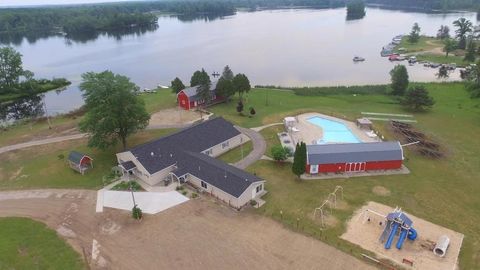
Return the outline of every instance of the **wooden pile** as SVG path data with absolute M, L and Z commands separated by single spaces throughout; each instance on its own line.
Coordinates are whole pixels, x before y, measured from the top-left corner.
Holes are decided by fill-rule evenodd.
M 401 137 L 401 141 L 404 143 L 417 143 L 412 145 L 417 152 L 424 156 L 432 158 L 441 158 L 445 156 L 442 150 L 440 145 L 436 142 L 428 138 L 425 134 L 420 131 L 416 130 L 411 124 L 395 121 L 391 121 L 391 126 L 394 132 Z

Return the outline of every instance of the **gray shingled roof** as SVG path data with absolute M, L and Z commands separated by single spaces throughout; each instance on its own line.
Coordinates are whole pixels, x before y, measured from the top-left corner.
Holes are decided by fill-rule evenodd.
M 186 88 L 182 90 L 185 94 L 189 97 L 190 101 L 194 101 L 199 99 L 201 98 L 197 95 L 199 86 L 194 86 L 192 87 Z M 216 86 L 218 81 L 214 81 L 213 83 L 212 81 L 210 88 L 211 94 L 215 94 Z
M 76 164 L 79 164 L 83 157 L 87 156 L 86 155 L 82 153 L 76 151 L 72 151 L 69 153 L 68 160 Z
M 212 185 L 237 198 L 253 183 L 259 182 L 263 180 L 254 175 L 232 166 L 224 162 L 211 157 L 205 154 L 190 152 L 186 152 L 181 162 L 178 163 L 180 176 L 186 170 L 190 174 L 195 176 L 208 184 Z
M 307 152 L 308 164 L 325 164 L 340 163 L 361 162 L 384 161 L 403 160 L 403 152 L 400 143 L 396 140 L 391 142 L 358 143 L 340 144 L 310 145 L 307 146 Z
M 124 162 L 120 164 L 124 169 L 128 171 L 134 168 L 136 168 L 136 164 L 135 166 L 134 162 L 130 161 L 125 161 L 127 162 Z
M 133 148 L 130 151 L 151 175 L 176 163 L 177 169 L 173 172 L 179 177 L 188 173 L 191 174 L 237 198 L 253 183 L 263 181 L 259 178 L 251 174 L 202 153 L 201 152 L 206 150 L 227 140 L 240 134 L 233 124 L 220 117 L 218 117 L 161 138 Z
M 184 129 L 178 132 L 160 138 L 133 148 L 130 151 L 151 175 L 161 170 L 178 162 L 181 157 L 179 155 L 182 151 L 201 152 L 232 138 L 240 134 L 233 124 L 220 117 L 218 117 Z

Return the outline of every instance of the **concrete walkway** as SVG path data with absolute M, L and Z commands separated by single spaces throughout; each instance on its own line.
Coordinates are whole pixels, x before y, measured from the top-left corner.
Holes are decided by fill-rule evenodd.
M 253 144 L 253 148 L 252 152 L 243 159 L 233 164 L 233 166 L 238 167 L 236 168 L 244 169 L 246 168 L 255 162 L 261 159 L 261 158 L 264 154 L 266 150 L 266 142 L 262 136 L 261 135 L 261 134 L 251 129 L 239 127 L 235 127 L 250 138 Z

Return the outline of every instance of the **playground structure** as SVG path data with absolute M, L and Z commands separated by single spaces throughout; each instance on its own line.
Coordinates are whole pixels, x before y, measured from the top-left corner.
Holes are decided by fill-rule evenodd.
M 389 213 L 386 217 L 386 225 L 384 230 L 380 237 L 380 242 L 385 242 L 384 248 L 389 250 L 395 237 L 399 232 L 399 238 L 396 245 L 396 249 L 401 249 L 404 242 L 406 238 L 413 241 L 417 238 L 417 234 L 416 230 L 412 226 L 413 222 L 411 220 L 406 214 L 401 211 L 401 208 L 396 208 L 393 212 Z
M 404 212 L 403 209 L 395 208 L 374 202 L 368 202 L 356 211 L 347 223 L 347 228 L 341 238 L 375 254 L 373 257 L 370 253 L 362 258 L 378 265 L 382 269 L 410 269 L 433 270 L 447 270 L 458 269 L 457 262 L 463 239 L 463 235 L 459 233 Z M 415 241 L 407 240 L 413 238 L 413 234 L 416 234 Z M 391 238 L 388 244 L 389 248 L 384 248 L 390 238 Z
M 343 200 L 343 187 L 341 186 L 336 186 L 333 192 L 329 193 L 329 194 L 326 200 L 324 200 L 322 204 L 318 207 L 314 209 L 313 219 L 314 218 L 315 220 L 317 213 L 320 214 L 321 223 L 321 227 L 325 229 L 325 217 L 326 211 L 324 210 L 329 210 L 325 208 L 328 207 L 330 211 L 329 211 L 331 215 L 332 211 L 332 208 L 336 208 L 337 206 L 337 192 L 340 192 L 341 199 Z

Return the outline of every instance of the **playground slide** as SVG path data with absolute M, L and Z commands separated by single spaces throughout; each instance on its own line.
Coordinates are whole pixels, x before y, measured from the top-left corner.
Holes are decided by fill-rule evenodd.
M 411 228 L 410 229 L 408 235 L 408 239 L 413 241 L 414 240 L 417 238 L 417 231 L 415 229 Z
M 386 243 L 385 244 L 385 249 L 390 249 L 397 230 L 399 225 L 398 223 L 394 223 L 392 226 L 392 229 Z
M 397 249 L 401 249 L 404 241 L 406 239 L 408 232 L 407 230 L 403 229 L 402 229 L 398 240 L 396 246 Z

